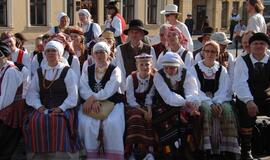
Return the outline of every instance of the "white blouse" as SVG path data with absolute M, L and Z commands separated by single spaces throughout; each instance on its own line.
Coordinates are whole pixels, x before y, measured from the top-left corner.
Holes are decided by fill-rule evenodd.
M 194 48 L 194 46 L 192 38 L 188 30 L 187 26 L 183 23 L 179 21 L 177 21 L 176 25 L 183 33 L 186 38 L 187 38 L 188 42 L 188 50 L 191 52 L 193 52 Z
M 73 57 L 72 62 L 70 67 L 74 72 L 77 76 L 78 81 L 81 75 L 80 64 L 78 57 L 75 55 L 73 55 Z M 69 52 L 67 51 L 65 51 L 63 55 L 63 56 L 67 61 L 69 57 Z
M 117 37 L 121 36 L 121 35 L 123 31 L 122 26 L 121 19 L 116 16 L 114 16 L 111 22 L 111 26 L 115 29 L 114 36 Z
M 261 32 L 265 33 L 267 32 L 267 28 L 265 20 L 263 16 L 260 13 L 256 13 L 250 17 L 248 21 L 247 30 L 248 31 Z
M 196 80 L 192 74 L 188 71 L 187 70 L 185 80 L 183 86 L 186 99 L 185 99 L 180 95 L 176 93 L 171 91 L 161 75 L 157 72 L 156 73 L 154 77 L 154 84 L 158 92 L 166 104 L 177 107 L 185 105 L 186 102 L 192 102 L 196 104 L 198 106 L 200 106 L 200 100 L 198 97 L 198 86 Z M 180 81 L 181 80 L 182 70 L 180 67 L 178 70 L 178 74 L 172 77 L 168 75 L 166 75 L 171 81 L 172 84 L 176 84 L 175 83 Z
M 67 109 L 76 107 L 78 100 L 78 94 L 77 77 L 75 73 L 74 73 L 72 69 L 69 69 L 64 80 L 65 85 L 68 93 L 67 97 L 64 101 L 59 107 L 60 108 L 64 111 Z M 31 106 L 37 109 L 42 106 L 40 98 L 40 94 L 39 79 L 37 72 L 36 72 L 31 82 L 31 83 L 30 87 L 26 96 L 26 103 Z M 46 74 L 45 79 L 51 81 L 54 79 L 56 73 L 57 73 L 56 77 L 56 81 L 59 77 L 63 69 L 66 65 L 60 62 L 59 62 L 57 66 L 53 67 L 48 66 L 48 64 L 42 66 L 42 72 L 44 76 L 45 71 L 46 69 Z
M 193 53 L 189 51 L 188 51 L 185 57 L 185 60 L 182 61 L 184 62 L 187 69 L 189 70 L 194 64 Z M 162 63 L 162 59 L 164 55 L 164 51 L 162 51 L 158 58 L 156 68 L 159 70 L 163 68 Z M 185 50 L 185 48 L 181 46 L 180 47 L 176 52 L 173 53 L 176 53 L 181 57 Z M 169 49 L 167 50 L 172 52 L 170 48 L 167 48 Z
M 127 75 L 126 74 L 125 68 L 122 55 L 120 47 L 122 45 L 118 46 L 117 45 L 116 52 L 116 56 L 114 60 L 112 61 L 112 65 L 113 64 L 119 67 L 122 73 L 121 72 L 122 78 L 121 83 L 122 81 L 121 88 L 122 92 L 126 90 L 125 87 L 126 85 L 125 84 Z M 156 66 L 156 55 L 154 50 L 152 46 L 151 49 L 150 54 L 154 57 L 152 58 L 153 64 L 153 66 Z M 139 47 L 142 47 L 143 44 L 142 41 Z
M 31 60 L 29 54 L 24 51 L 23 57 L 22 60 L 22 64 L 27 67 L 30 71 L 30 64 Z M 12 54 L 11 52 L 12 61 L 15 62 L 16 62 L 18 57 L 19 51 L 19 50 L 17 47 L 16 49 Z
M 198 85 L 199 91 L 199 96 L 201 101 L 204 101 L 210 105 L 214 103 L 217 104 L 217 103 L 221 104 L 226 101 L 230 101 L 231 99 L 230 79 L 225 67 L 221 66 L 222 68 L 219 80 L 219 84 L 218 89 L 214 94 L 212 98 L 208 97 L 201 89 L 201 85 L 196 71 L 195 66 L 193 66 L 190 71 L 192 75 L 196 78 L 196 81 Z M 210 68 L 205 66 L 203 63 L 203 61 L 199 61 L 201 62 L 198 62 L 199 69 L 208 77 L 208 75 L 210 79 L 214 79 L 215 78 L 214 76 L 210 78 L 210 76 L 214 74 L 218 71 L 220 65 L 216 60 L 214 66 L 210 67 Z
M 232 87 L 238 98 L 245 103 L 246 103 L 251 100 L 255 100 L 254 99 L 249 88 L 248 83 L 247 81 L 249 77 L 248 68 L 243 58 L 239 58 L 237 61 L 237 63 L 235 65 L 235 71 L 233 85 Z M 265 64 L 268 62 L 269 56 L 268 54 L 265 54 L 264 58 L 259 62 L 263 62 Z M 259 61 L 257 60 L 250 54 L 251 55 L 249 55 L 253 64 L 254 64 Z
M 17 88 L 21 85 L 23 81 L 23 77 L 22 73 L 15 68 L 16 67 L 11 67 L 6 70 L 5 74 L 4 75 L 4 70 L 10 65 L 14 65 L 13 62 L 8 61 L 0 70 L 0 77 L 4 76 L 3 77 L 1 85 L 0 105 L 0 110 L 1 110 L 13 103 L 17 90 Z
M 87 72 L 83 72 L 81 77 L 80 79 L 80 83 L 79 88 L 80 96 L 85 100 L 89 98 L 91 96 L 95 96 L 93 97 L 97 100 L 106 100 L 117 92 L 121 93 L 120 90 L 120 86 L 122 78 L 120 69 L 117 67 L 115 67 L 108 82 L 106 83 L 105 87 L 98 92 L 97 93 L 93 92 L 89 85 L 88 76 L 94 76 L 96 75 L 88 75 L 88 73 Z M 100 80 L 96 80 L 98 79 L 95 76 L 96 81 L 99 82 L 100 82 Z
M 135 107 L 140 105 L 137 102 L 134 94 L 134 87 L 132 75 L 129 75 L 126 80 L 126 93 L 127 103 L 130 105 L 128 106 Z M 142 79 L 139 75 L 139 73 L 136 74 L 138 81 L 138 87 L 135 91 L 137 93 L 142 93 L 146 91 L 148 89 L 149 85 L 150 76 L 146 77 L 148 78 Z M 146 96 L 145 103 L 144 105 L 147 106 L 152 106 L 152 100 L 155 93 L 154 86 L 154 84 L 153 84 L 149 92 Z

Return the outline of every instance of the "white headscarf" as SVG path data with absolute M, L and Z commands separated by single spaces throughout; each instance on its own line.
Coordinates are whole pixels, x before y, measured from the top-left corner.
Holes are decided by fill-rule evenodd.
M 68 22 L 67 25 L 68 27 L 69 23 L 70 20 L 67 14 L 63 12 L 59 12 L 57 15 L 57 20 L 58 24 L 60 24 L 61 18 L 65 16 L 68 18 Z
M 60 57 L 62 57 L 62 56 L 64 52 L 64 48 L 62 44 L 60 42 L 52 40 L 53 41 L 49 41 L 46 45 L 44 50 L 46 55 L 46 50 L 49 49 L 56 49 Z
M 110 48 L 106 42 L 102 41 L 97 43 L 93 46 L 93 52 L 100 51 L 105 51 L 108 55 L 110 52 Z
M 85 15 L 85 16 L 89 17 L 90 20 L 91 16 L 90 12 L 86 9 L 80 9 L 78 13 L 80 14 L 80 13 Z

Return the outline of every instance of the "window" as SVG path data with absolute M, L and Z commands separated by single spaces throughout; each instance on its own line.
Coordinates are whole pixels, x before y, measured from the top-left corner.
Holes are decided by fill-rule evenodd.
M 36 26 L 45 26 L 47 22 L 46 17 L 47 17 L 46 14 L 46 0 L 31 0 L 30 3 L 30 12 L 31 16 L 30 17 L 30 21 L 31 25 Z
M 148 0 L 148 11 L 147 9 L 148 13 L 147 16 L 147 20 L 148 24 L 156 24 L 157 14 L 157 0 Z
M 67 0 L 67 14 L 70 19 L 70 25 L 73 25 L 74 23 L 74 0 Z
M 245 24 L 247 24 L 248 20 L 248 15 L 246 7 L 246 2 L 243 2 L 242 13 L 242 17 L 241 17 L 243 21 L 244 19 Z
M 233 2 L 233 8 L 236 9 L 237 13 L 239 13 L 239 2 L 235 2 L 237 1 Z
M 108 4 L 111 0 L 104 0 L 104 21 L 108 20 L 107 19 L 108 13 L 108 9 L 106 8 Z M 120 11 L 119 10 L 119 12 L 120 12 Z
M 228 14 L 228 2 L 222 2 L 222 11 L 221 15 L 222 15 L 221 23 L 221 27 L 223 28 L 227 28 L 227 23 L 228 17 L 227 12 Z
M 134 0 L 123 0 L 123 16 L 125 19 L 128 24 L 130 21 L 130 20 L 134 19 Z
M 265 5 L 264 12 L 264 16 L 266 23 L 270 22 L 270 0 L 264 0 L 264 7 Z
M 7 1 L 5 0 L 0 0 L 0 26 L 7 26 Z

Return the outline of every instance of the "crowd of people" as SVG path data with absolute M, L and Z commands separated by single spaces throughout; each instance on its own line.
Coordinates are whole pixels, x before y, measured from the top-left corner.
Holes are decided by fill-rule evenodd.
M 160 43 L 151 46 L 145 42 L 145 37 L 148 33 L 140 19 L 131 20 L 127 29 L 125 21 L 118 11 L 117 2 L 110 2 L 107 8 L 111 17 L 103 32 L 99 25 L 91 20 L 91 15 L 87 9 L 80 9 L 78 13 L 81 25 L 77 27 L 69 26 L 69 17 L 63 11 L 57 15 L 58 24 L 47 33 L 35 39 L 35 51 L 30 53 L 23 46 L 24 37 L 19 33 L 20 40 L 12 33 L 7 31 L 0 34 L 0 159 L 5 160 L 11 159 L 13 153 L 21 138 L 23 139 L 27 159 L 79 159 L 83 157 L 87 159 L 134 160 L 152 160 L 156 159 L 165 160 L 190 159 L 201 160 L 218 159 L 216 155 L 225 160 L 253 160 L 251 149 L 252 132 L 257 115 L 263 115 L 270 116 L 269 101 L 270 60 L 269 53 L 270 40 L 266 33 L 266 25 L 261 13 L 263 6 L 260 0 L 247 0 L 247 6 L 250 17 L 246 32 L 241 33 L 243 52 L 236 58 L 228 51 L 227 47 L 232 41 L 227 38 L 225 32 L 214 32 L 213 28 L 205 26 L 203 33 L 198 39 L 204 46 L 194 51 L 193 41 L 186 25 L 178 20 L 178 6 L 169 3 L 160 13 L 166 17 L 167 22 L 161 26 L 159 31 Z

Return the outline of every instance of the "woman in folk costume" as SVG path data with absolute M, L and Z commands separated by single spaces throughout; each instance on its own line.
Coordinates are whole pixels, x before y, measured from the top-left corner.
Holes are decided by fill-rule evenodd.
M 93 22 L 92 18 L 91 20 L 91 15 L 89 11 L 86 9 L 80 9 L 78 13 L 79 13 L 79 17 L 81 24 L 82 22 L 82 27 L 84 34 L 85 40 L 85 44 L 87 44 L 91 41 L 98 38 L 99 37 L 101 33 L 101 29 L 99 25 L 99 24 Z
M 154 79 L 154 84 L 158 93 L 158 94 L 155 100 L 156 105 L 153 109 L 153 117 L 152 119 L 154 127 L 159 137 L 159 142 L 162 150 L 160 154 L 161 154 L 162 159 L 176 159 L 183 158 L 183 155 L 179 155 L 183 149 L 187 146 L 185 145 L 187 137 L 185 137 L 186 133 L 185 128 L 189 118 L 196 118 L 199 114 L 198 109 L 200 102 L 198 98 L 198 89 L 197 85 L 196 80 L 186 69 L 183 62 L 178 54 L 172 52 L 168 52 L 162 57 L 162 62 L 163 68 L 156 72 Z
M 78 92 L 77 79 L 76 75 L 71 68 L 59 61 L 64 51 L 63 45 L 59 42 L 55 41 L 49 41 L 45 47 L 45 54 L 47 61 L 47 63 L 39 68 L 33 78 L 26 98 L 26 102 L 31 108 L 24 122 L 23 130 L 28 158 L 31 159 L 40 159 L 45 158 L 54 159 L 64 159 L 73 158 L 78 159 L 78 152 L 81 148 L 81 145 L 77 131 L 77 118 L 76 107 L 78 100 Z
M 114 35 L 116 42 L 116 46 L 120 45 L 121 44 L 125 43 L 126 39 L 126 37 L 123 32 L 124 29 L 125 31 L 126 25 L 126 24 L 125 20 L 121 14 L 120 14 L 118 9 L 117 6 L 117 2 L 119 1 L 110 1 L 106 8 L 108 9 L 108 13 L 111 17 L 110 18 L 111 20 L 110 24 L 110 28 L 107 29 L 111 30 L 114 34 Z
M 220 50 L 219 54 L 217 58 L 217 60 L 220 64 L 226 68 L 230 77 L 231 81 L 233 81 L 234 68 L 235 62 L 234 55 L 233 57 L 232 53 L 228 52 L 227 48 L 230 43 L 232 43 L 227 37 L 224 32 L 216 32 L 211 35 L 210 39 L 218 43 L 219 45 Z
M 240 148 L 238 143 L 238 139 L 236 119 L 230 103 L 231 99 L 231 95 L 230 80 L 229 75 L 225 67 L 219 64 L 216 60 L 220 51 L 219 46 L 216 42 L 212 41 L 208 41 L 204 46 L 202 51 L 204 55 L 204 59 L 194 66 L 190 70 L 196 79 L 199 89 L 199 96 L 202 102 L 202 104 L 200 108 L 203 113 L 202 147 L 202 150 L 209 154 L 223 154 L 229 159 L 236 159 L 236 154 L 240 154 Z M 208 159 L 211 157 L 207 157 Z
M 164 7 L 166 8 L 159 13 L 162 14 L 165 16 L 167 23 L 168 23 L 177 27 L 184 35 L 187 39 L 188 40 L 187 49 L 191 52 L 193 52 L 194 47 L 192 38 L 188 30 L 187 26 L 183 23 L 179 21 L 178 20 L 178 16 L 181 14 L 178 11 L 178 6 L 174 4 L 168 4 L 168 5 Z
M 65 31 L 65 29 L 69 26 L 70 22 L 70 19 L 67 14 L 63 12 L 59 12 L 57 15 L 57 19 L 58 25 L 51 28 L 48 32 L 49 35 L 57 34 Z
M 181 58 L 183 62 L 184 62 L 187 69 L 191 68 L 194 62 L 193 55 L 193 53 L 188 50 L 187 49 L 187 44 L 188 42 L 181 30 L 174 26 L 171 26 L 167 28 L 166 33 L 167 31 L 166 36 L 167 43 L 168 45 L 166 50 L 165 50 L 159 55 L 157 63 L 157 69 L 162 69 L 162 58 L 167 51 L 170 51 L 178 54 Z
M 87 159 L 102 159 L 124 160 L 124 150 L 123 137 L 125 126 L 124 109 L 123 100 L 123 96 L 120 92 L 121 76 L 121 72 L 119 68 L 111 64 L 108 59 L 110 53 L 110 49 L 106 42 L 99 42 L 93 46 L 93 57 L 96 63 L 90 66 L 89 66 L 87 72 L 83 72 L 80 81 L 80 86 L 79 90 L 82 98 L 85 102 L 81 107 L 79 113 L 79 129 L 80 137 L 84 143 L 87 153 Z M 112 109 L 106 113 L 105 117 L 101 118 L 96 117 L 91 114 L 104 114 L 103 110 L 105 107 L 109 107 Z M 103 106 L 104 103 L 110 103 L 110 106 Z
M 78 59 L 80 63 L 80 68 L 82 71 L 83 64 L 88 58 L 87 50 L 84 43 L 84 35 L 81 29 L 73 27 L 71 28 L 66 29 L 65 33 L 69 35 L 72 41 L 72 46 L 74 50 L 74 55 L 79 58 Z
M 0 100 L 0 140 L 1 138 L 0 145 L 1 150 L 0 155 L 0 159 L 6 160 L 10 160 L 20 138 L 21 132 L 20 134 L 22 123 L 22 118 L 24 103 L 21 99 L 22 99 L 22 89 L 23 75 L 11 61 L 8 61 L 5 55 L 9 52 L 6 48 L 6 45 L 1 42 L 0 43 Z
M 154 89 L 153 78 L 155 70 L 154 70 L 152 62 L 152 55 L 147 54 L 143 53 L 141 55 L 135 56 L 136 61 L 137 71 L 132 72 L 132 74 L 127 77 L 126 84 L 126 97 L 128 105 L 126 109 L 126 132 L 125 149 L 126 157 L 132 159 L 132 157 L 136 159 L 143 159 L 143 157 L 150 160 L 150 156 L 153 159 L 152 151 L 153 153 L 154 140 L 154 136 L 151 123 L 152 115 L 152 108 L 154 93 L 155 93 Z

